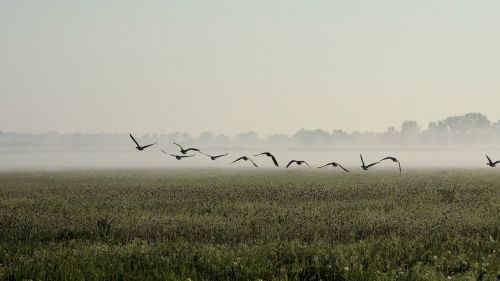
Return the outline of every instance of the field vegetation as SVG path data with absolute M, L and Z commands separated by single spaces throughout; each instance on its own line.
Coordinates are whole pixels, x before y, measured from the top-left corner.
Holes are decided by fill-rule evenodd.
M 499 280 L 500 273 L 500 173 L 495 169 L 475 170 L 413 170 L 400 174 L 392 171 L 357 173 L 341 173 L 337 171 L 289 170 L 197 169 L 102 170 L 7 172 L 0 173 L 0 280 L 298 280 Z

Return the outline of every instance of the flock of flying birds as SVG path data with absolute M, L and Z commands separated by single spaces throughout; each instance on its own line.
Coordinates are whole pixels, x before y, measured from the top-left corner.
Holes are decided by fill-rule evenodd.
M 213 161 L 219 158 L 229 155 L 229 153 L 218 155 L 211 155 L 204 153 L 199 149 L 195 148 L 189 148 L 185 149 L 180 145 L 174 142 L 173 144 L 178 146 L 182 155 L 178 155 L 169 153 L 162 149 L 160 150 L 166 154 L 176 158 L 178 160 L 183 160 L 181 159 L 195 156 L 195 154 L 187 155 L 190 152 L 197 152 L 203 155 L 210 157 Z M 396 158 L 391 156 L 383 158 L 377 162 L 374 162 L 367 165 L 365 163 L 362 155 L 360 154 L 361 163 L 362 163 L 361 167 L 363 170 L 367 170 L 371 167 L 376 165 L 384 161 L 389 160 L 393 162 L 398 164 L 399 171 L 401 174 L 401 165 L 400 161 Z M 280 167 L 279 166 L 278 162 L 273 154 L 269 152 L 264 152 L 252 156 L 256 157 L 264 155 L 272 159 L 273 162 L 276 167 Z M 310 168 L 310 165 L 306 161 L 300 160 L 290 160 L 286 166 L 287 169 L 293 164 L 300 166 L 304 164 Z M 132 139 L 136 145 L 137 150 L 141 151 L 156 144 L 156 143 L 149 144 L 142 147 L 130 133 L 131 140 Z M 250 162 L 256 167 L 258 167 L 256 163 L 248 156 L 242 156 L 231 162 L 231 164 L 237 162 L 241 160 Z M 350 172 L 341 165 L 335 162 L 331 162 L 324 165 L 316 168 L 323 168 L 329 166 L 336 168 L 337 166 L 346 172 Z M 500 164 L 500 161 L 493 162 L 487 154 L 486 156 L 488 161 L 487 165 L 491 167 L 496 167 L 497 164 Z
M 211 158 L 213 161 L 219 158 L 224 157 L 229 155 L 229 153 L 218 155 L 212 155 L 204 153 L 200 149 L 196 148 L 185 148 L 178 144 L 174 142 L 173 144 L 179 147 L 181 155 L 169 153 L 163 149 L 160 150 L 166 154 L 176 158 L 178 160 L 182 160 L 182 159 L 195 156 L 195 154 L 187 154 L 190 152 L 196 152 Z M 382 161 L 389 160 L 398 164 L 400 174 L 401 172 L 401 165 L 398 159 L 394 157 L 386 157 L 377 162 L 372 163 L 367 165 L 364 162 L 363 156 L 360 154 L 362 166 L 360 167 L 364 170 L 368 170 L 369 168 L 382 162 Z M 279 164 L 275 157 L 272 153 L 268 152 L 258 153 L 252 156 L 257 157 L 263 155 L 269 157 L 273 162 L 276 167 L 279 167 Z M 310 168 L 310 165 L 306 161 L 300 160 L 290 160 L 286 166 L 288 168 L 294 164 L 300 166 L 304 164 Z M 248 161 L 254 165 L 252 166 L 259 167 L 250 157 L 246 156 L 242 156 L 231 162 L 231 164 L 235 163 L 239 161 Z M 141 151 L 156 144 L 154 143 L 142 146 L 138 143 L 136 139 L 130 134 L 131 139 L 133 140 L 136 145 L 137 150 Z M 324 165 L 316 168 L 323 168 L 329 166 L 336 168 L 337 166 L 346 172 L 351 172 L 345 168 L 341 165 L 335 162 L 331 162 Z M 492 164 L 495 165 L 496 163 Z

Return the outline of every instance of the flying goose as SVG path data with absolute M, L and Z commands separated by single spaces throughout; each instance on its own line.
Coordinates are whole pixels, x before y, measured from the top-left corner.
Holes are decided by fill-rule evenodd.
M 249 161 L 256 167 L 258 167 L 250 158 L 246 156 L 243 156 L 237 159 L 232 162 L 231 163 L 231 164 L 241 160 L 248 161 Z
M 223 157 L 229 155 L 229 153 L 224 154 L 220 155 L 214 155 L 216 156 L 211 155 L 201 152 L 200 153 L 207 156 L 211 158 L 211 160 L 216 160 L 218 158 Z
M 299 160 L 292 160 L 287 164 L 286 168 L 288 168 L 291 164 L 295 163 L 300 166 L 300 165 L 305 164 L 310 168 L 309 164 L 305 161 Z
M 321 168 L 331 165 L 333 167 L 339 167 L 345 171 L 346 172 L 350 172 L 350 171 L 346 169 L 341 165 L 335 162 L 330 162 L 332 163 L 329 163 L 319 167 L 317 168 Z
M 187 152 L 191 151 L 202 152 L 199 149 L 195 148 L 191 148 L 185 149 L 180 145 L 174 142 L 173 144 L 178 146 L 180 148 L 180 152 L 183 154 L 187 154 Z
M 139 144 L 132 135 L 133 134 L 129 134 L 132 140 L 133 140 L 136 145 L 136 149 L 140 151 L 144 150 L 144 149 L 156 144 L 157 143 L 153 143 L 148 145 L 143 146 L 139 145 Z
M 271 158 L 276 167 L 279 167 L 279 165 L 276 159 L 273 154 L 272 154 L 269 152 L 262 152 L 264 153 L 257 154 L 252 156 L 256 156 L 265 155 Z
M 364 170 L 368 170 L 371 167 L 379 163 L 380 163 L 380 161 L 378 162 L 372 163 L 368 165 L 365 165 L 362 155 L 360 153 L 360 156 L 362 164 L 361 168 Z
M 386 157 L 380 160 L 379 162 L 385 161 L 386 160 L 390 160 L 396 163 L 398 163 L 400 174 L 401 172 L 401 165 L 398 159 L 394 157 L 388 156 L 390 157 Z
M 491 167 L 496 167 L 496 165 L 500 163 L 500 161 L 493 162 L 488 156 L 487 154 L 486 157 L 488 159 L 488 163 L 485 164 Z
M 162 152 L 166 154 L 174 157 L 178 160 L 182 160 L 183 158 L 192 157 L 195 155 L 177 155 L 171 154 L 162 149 L 161 150 Z

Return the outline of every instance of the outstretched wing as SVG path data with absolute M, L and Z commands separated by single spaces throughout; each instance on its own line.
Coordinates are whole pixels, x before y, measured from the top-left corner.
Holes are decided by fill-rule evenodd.
M 360 155 L 361 161 L 363 166 L 365 166 L 363 158 L 361 154 Z
M 265 152 L 261 153 L 258 154 L 252 156 L 254 156 L 254 157 L 266 154 Z
M 140 146 L 133 136 L 131 135 L 133 134 L 129 134 L 132 140 L 133 140 L 137 147 L 141 147 Z
M 287 168 L 292 164 L 296 162 L 296 160 L 292 160 L 287 164 L 286 168 Z
M 183 156 L 179 156 L 182 158 L 192 157 L 196 155 L 181 155 Z
M 391 157 L 387 157 L 382 159 L 378 162 L 381 162 L 387 160 L 393 160 L 393 158 Z
M 248 158 L 248 159 L 254 166 L 258 168 L 258 167 L 254 161 L 252 159 Z
M 400 174 L 402 171 L 401 169 L 401 165 L 398 159 L 397 163 L 398 163 Z
M 182 150 L 184 150 L 182 146 L 174 142 L 173 144 L 177 146 Z
M 273 161 L 276 167 L 279 167 L 279 165 L 275 157 L 273 157 L 275 156 L 271 154 L 272 161 Z
M 229 153 L 224 154 L 215 156 L 212 157 L 217 158 L 223 157 L 229 155 Z
M 321 166 L 317 168 L 322 168 L 327 166 L 330 165 L 331 165 L 331 163 L 327 163 L 329 164 L 326 164 L 322 166 Z
M 189 148 L 185 150 L 185 152 L 194 151 L 201 152 L 199 149 L 193 148 Z
M 349 170 L 345 169 L 342 165 L 338 164 L 337 165 L 346 172 L 351 172 Z
M 497 161 L 492 164 L 495 165 L 496 165 L 500 163 L 500 161 Z
M 153 143 L 142 147 L 144 149 L 151 146 L 155 145 L 157 143 Z
M 175 157 L 177 157 L 177 155 L 171 154 L 167 152 L 163 149 L 160 150 L 165 154 Z
M 490 159 L 488 155 L 486 155 L 486 157 L 488 160 L 491 165 L 493 163 L 491 159 Z
M 365 167 L 368 168 L 369 168 L 375 165 L 380 163 L 380 161 L 378 162 L 372 163 Z
M 244 159 L 244 155 L 243 157 L 241 157 L 237 159 L 230 163 L 234 163 L 241 160 L 242 159 Z

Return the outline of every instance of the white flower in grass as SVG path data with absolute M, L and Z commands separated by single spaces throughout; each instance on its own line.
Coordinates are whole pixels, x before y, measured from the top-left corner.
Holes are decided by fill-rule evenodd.
M 349 267 L 345 266 L 347 267 L 344 267 L 345 272 L 346 271 L 349 271 Z

